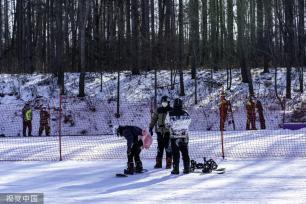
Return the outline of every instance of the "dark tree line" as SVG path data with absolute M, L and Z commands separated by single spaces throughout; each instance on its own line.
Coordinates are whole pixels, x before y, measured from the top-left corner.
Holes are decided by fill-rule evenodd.
M 165 69 L 171 69 L 171 84 L 174 88 L 175 76 L 179 76 L 180 90 L 180 95 L 184 95 L 183 69 L 192 69 L 192 78 L 196 81 L 197 68 L 202 67 L 213 70 L 228 69 L 228 83 L 226 87 L 230 88 L 231 69 L 238 66 L 241 70 L 242 81 L 249 84 L 250 93 L 254 92 L 252 83 L 251 68 L 256 67 L 263 67 L 265 72 L 269 72 L 270 67 L 287 67 L 287 88 L 286 97 L 291 98 L 291 83 L 292 67 L 298 68 L 300 79 L 300 89 L 303 93 L 303 68 L 306 62 L 305 51 L 305 0 L 61 0 L 0 0 L 0 71 L 8 73 L 22 73 L 43 72 L 54 73 L 58 78 L 58 84 L 64 88 L 64 73 L 72 71 L 80 73 L 80 96 L 84 96 L 85 71 L 110 71 L 131 70 L 134 74 L 138 74 L 142 71 Z

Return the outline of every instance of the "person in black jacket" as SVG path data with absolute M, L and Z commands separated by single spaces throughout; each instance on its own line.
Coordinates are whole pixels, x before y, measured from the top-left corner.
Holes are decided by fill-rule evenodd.
M 140 158 L 141 148 L 143 146 L 143 142 L 138 138 L 143 134 L 143 130 L 141 128 L 134 126 L 115 126 L 114 129 L 114 133 L 115 135 L 124 137 L 127 141 L 127 159 L 128 157 L 127 167 L 124 171 L 125 174 L 134 174 L 134 160 L 136 165 L 135 169 L 135 172 L 141 173 L 143 170 L 142 162 Z
M 180 152 L 182 153 L 182 157 L 184 165 L 184 169 L 185 170 L 182 172 L 186 174 L 190 172 L 190 159 L 188 149 L 188 145 L 189 135 L 188 133 L 191 120 L 190 116 L 187 111 L 183 110 L 183 103 L 181 99 L 178 98 L 174 100 L 174 103 L 173 108 L 169 113 L 169 114 L 166 119 L 166 124 L 170 129 L 171 144 L 173 159 L 173 169 L 171 173 L 172 174 L 179 174 L 179 172 Z

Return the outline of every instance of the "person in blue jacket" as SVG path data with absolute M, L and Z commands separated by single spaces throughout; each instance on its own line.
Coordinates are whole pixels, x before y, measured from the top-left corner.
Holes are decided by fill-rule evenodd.
M 143 131 L 141 128 L 134 126 L 114 126 L 113 130 L 115 135 L 119 137 L 124 137 L 127 141 L 127 159 L 128 157 L 127 167 L 124 171 L 125 174 L 134 174 L 134 170 L 135 170 L 136 173 L 141 173 L 143 170 L 142 162 L 140 158 L 141 148 L 143 145 L 143 141 L 138 138 L 143 135 Z M 136 165 L 134 169 L 134 167 L 134 161 Z

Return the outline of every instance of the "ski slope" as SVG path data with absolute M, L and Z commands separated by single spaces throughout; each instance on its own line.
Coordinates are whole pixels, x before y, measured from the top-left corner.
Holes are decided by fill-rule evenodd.
M 220 150 L 220 136 L 215 132 L 192 132 L 189 147 L 191 159 L 201 162 L 203 156 L 216 160 L 220 167 L 226 167 L 226 173 L 221 175 L 215 174 L 202 175 L 197 173 L 176 176 L 170 174 L 170 170 L 160 169 L 153 169 L 156 150 L 156 138 L 151 149 L 141 153 L 144 167 L 150 171 L 145 173 L 124 178 L 116 178 L 115 173 L 121 173 L 126 166 L 126 145 L 124 139 L 112 136 L 63 137 L 63 161 L 58 163 L 58 137 L 52 137 L 8 137 L 0 138 L 0 160 L 27 160 L 29 161 L 9 162 L 1 161 L 0 176 L 0 193 L 44 193 L 46 204 L 65 204 L 118 203 L 122 204 L 147 203 L 203 203 L 266 203 L 270 204 L 288 203 L 293 204 L 306 203 L 306 177 L 305 172 L 306 166 L 305 143 L 306 139 L 305 128 L 297 131 L 280 130 L 274 131 L 249 131 L 225 132 L 225 151 L 226 159 L 222 161 Z
M 112 160 L 92 161 L 88 162 L 82 161 L 47 162 L 2 162 L 0 172 L 0 192 L 5 193 L 12 193 L 16 192 L 29 193 L 44 193 L 46 204 L 77 204 L 106 203 L 110 204 L 115 203 L 125 204 L 130 203 L 165 203 L 169 204 L 192 203 L 261 203 L 277 204 L 282 203 L 302 204 L 306 202 L 306 174 L 305 176 L 306 163 L 306 159 L 299 159 L 259 160 L 254 159 L 250 160 L 229 160 L 221 161 L 219 166 L 226 167 L 227 172 L 221 175 L 215 174 L 201 175 L 196 173 L 185 175 L 181 174 L 177 176 L 170 175 L 170 170 L 161 169 L 157 170 L 153 169 L 154 160 L 143 160 L 144 166 L 149 172 L 124 178 L 115 178 L 115 173 L 121 172 L 125 165 L 126 160 Z

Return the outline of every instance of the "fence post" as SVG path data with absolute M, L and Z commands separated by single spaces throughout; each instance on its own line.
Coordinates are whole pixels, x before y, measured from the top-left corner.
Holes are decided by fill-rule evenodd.
M 285 121 L 286 111 L 286 99 L 284 96 L 283 101 L 284 110 L 283 113 L 283 125 L 284 127 L 284 123 L 287 121 Z
M 59 110 L 59 127 L 58 131 L 59 139 L 59 160 L 62 161 L 62 149 L 61 134 L 61 129 L 62 123 L 61 125 L 62 117 L 62 95 L 60 91 Z
M 222 158 L 225 159 L 224 146 L 224 133 L 223 135 L 224 131 L 222 129 L 221 131 L 221 139 L 222 153 Z
M 117 82 L 117 110 L 115 116 L 116 118 L 120 118 L 120 71 L 118 71 Z
M 219 114 L 221 118 L 220 117 L 221 121 L 220 121 L 223 125 L 223 126 L 222 128 L 220 123 L 221 140 L 221 146 L 222 156 L 223 160 L 225 158 L 224 147 L 224 128 L 225 118 L 223 112 L 224 114 L 224 110 L 220 110 L 221 114 Z M 222 87 L 221 96 L 224 96 L 224 94 L 225 96 L 224 87 Z M 221 99 L 220 104 L 221 107 L 222 100 L 220 96 L 219 98 Z

